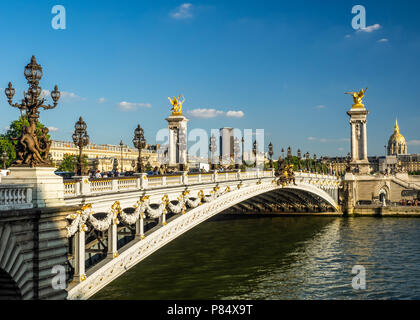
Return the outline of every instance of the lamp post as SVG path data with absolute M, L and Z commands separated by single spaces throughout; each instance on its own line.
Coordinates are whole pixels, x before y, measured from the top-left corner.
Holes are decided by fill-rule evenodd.
M 7 154 L 6 151 L 3 151 L 1 159 L 2 159 L 3 165 L 3 169 L 6 169 L 6 161 L 9 159 Z
M 257 141 L 255 140 L 253 144 L 253 152 L 255 159 L 255 167 L 257 167 L 257 150 L 258 144 L 257 146 Z
M 136 165 L 136 161 L 134 160 L 133 159 L 131 164 L 132 168 L 133 172 Z
M 308 151 L 305 155 L 306 161 L 306 168 L 308 172 L 310 171 L 309 168 L 309 161 L 310 155 Z
M 314 168 L 314 172 L 317 173 L 317 164 L 316 166 L 317 157 L 315 153 L 313 157 L 314 165 L 313 163 Z
M 37 137 L 36 128 L 39 118 L 40 108 L 43 108 L 44 110 L 53 109 L 57 106 L 60 94 L 56 85 L 50 95 L 53 101 L 53 105 L 43 104 L 47 101 L 42 93 L 42 89 L 39 84 L 43 74 L 41 65 L 37 64 L 35 56 L 32 56 L 31 61 L 24 69 L 24 75 L 27 81 L 29 88 L 24 94 L 24 98 L 21 104 L 13 103 L 13 98 L 15 91 L 10 81 L 5 91 L 9 105 L 19 109 L 22 116 L 26 114 L 30 126 L 24 124 L 22 128 L 22 134 L 17 140 L 16 148 L 20 150 L 14 163 L 18 165 L 40 166 L 52 166 L 51 162 L 48 158 L 49 150 L 51 142 L 47 135 L 49 131 L 47 128 L 42 129 L 42 137 Z
M 89 137 L 86 130 L 87 126 L 85 122 L 83 120 L 81 116 L 77 122 L 76 122 L 75 126 L 75 130 L 72 136 L 73 141 L 75 145 L 79 148 L 79 152 L 77 168 L 77 175 L 81 176 L 86 171 L 83 165 L 83 160 L 82 156 L 83 148 L 87 146 L 89 143 Z
M 284 148 L 281 149 L 282 157 L 284 160 Z
M 273 168 L 273 162 L 272 158 L 274 153 L 273 150 L 273 144 L 270 142 L 268 146 L 269 147 L 269 151 L 268 153 L 270 157 L 270 168 Z
M 122 140 L 120 141 L 121 157 L 121 174 L 123 171 L 123 150 L 124 144 Z
M 301 159 L 301 151 L 299 148 L 297 152 L 298 164 L 298 169 L 300 172 L 301 168 L 301 161 L 300 163 Z
M 287 150 L 287 163 L 290 164 L 292 155 L 291 147 L 289 146 Z
M 146 141 L 144 137 L 144 130 L 140 127 L 142 126 L 138 125 L 134 132 L 133 144 L 138 150 L 137 169 L 137 173 L 143 173 L 144 171 L 143 163 L 141 153 L 142 149 L 146 147 Z
M 94 167 L 94 172 L 95 174 L 97 170 L 98 170 L 100 162 L 99 161 L 98 157 L 97 155 L 93 163 Z

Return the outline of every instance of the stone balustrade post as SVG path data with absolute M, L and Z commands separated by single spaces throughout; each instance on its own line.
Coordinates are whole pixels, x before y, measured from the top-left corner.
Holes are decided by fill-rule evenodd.
M 80 195 L 81 193 L 81 187 L 82 181 L 80 180 L 81 181 L 76 181 L 75 184 L 75 193 L 76 195 Z
M 258 178 L 260 178 L 260 171 L 258 167 L 256 170 L 257 179 Z
M 236 178 L 237 180 L 241 180 L 241 171 L 239 168 L 236 173 Z
M 188 173 L 187 171 L 183 171 L 181 177 L 182 177 L 182 181 L 181 184 L 187 185 L 188 183 Z
M 218 178 L 217 180 L 217 173 L 218 175 L 217 171 L 214 171 L 212 175 L 212 182 L 217 182 Z
M 85 270 L 85 231 L 83 231 L 81 227 L 78 231 L 74 236 L 74 258 L 75 256 L 74 265 L 74 281 L 78 282 L 82 282 L 86 279 Z
M 91 188 L 90 184 L 89 177 L 85 176 L 82 176 L 80 182 L 80 192 L 82 195 L 86 195 L 91 193 Z
M 119 180 L 117 177 L 116 179 L 112 179 L 111 181 L 112 191 L 116 191 L 114 192 L 118 191 L 118 180 Z
M 202 181 L 202 175 L 200 172 L 198 175 L 198 183 L 201 183 Z
M 165 186 L 166 186 L 167 182 L 166 184 L 166 176 L 162 176 L 162 185 Z
M 141 178 L 142 180 L 141 176 L 137 176 L 136 179 L 136 189 L 140 190 L 141 188 Z
M 141 173 L 139 179 L 140 177 L 140 186 L 142 190 L 147 189 L 148 187 L 148 178 L 146 173 Z
M 27 188 L 26 191 L 26 203 L 32 203 L 32 188 Z

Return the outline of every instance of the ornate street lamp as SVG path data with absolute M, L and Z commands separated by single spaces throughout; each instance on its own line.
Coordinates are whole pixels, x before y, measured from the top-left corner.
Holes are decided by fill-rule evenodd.
M 300 172 L 301 168 L 301 151 L 299 148 L 297 152 L 298 164 L 298 169 Z
M 123 150 L 124 144 L 122 140 L 121 139 L 119 146 L 120 144 L 121 154 L 121 174 L 123 171 Z
M 309 161 L 310 155 L 308 151 L 305 155 L 306 161 L 306 168 L 308 172 L 310 171 L 309 166 Z
M 240 153 L 239 139 L 236 137 L 234 141 L 234 155 L 235 169 L 239 169 L 240 163 L 240 157 L 239 153 Z
M 36 129 L 39 117 L 40 108 L 46 110 L 55 108 L 60 97 L 60 93 L 56 85 L 50 95 L 53 100 L 53 105 L 45 105 L 46 100 L 43 95 L 41 97 L 42 89 L 39 84 L 43 74 L 41 65 L 37 64 L 35 56 L 32 56 L 31 61 L 24 69 L 24 75 L 30 88 L 24 93 L 24 97 L 21 104 L 13 103 L 13 98 L 15 91 L 10 81 L 5 91 L 9 105 L 20 110 L 21 116 L 26 115 L 30 126 L 23 125 L 21 137 L 17 137 L 16 151 L 18 150 L 16 159 L 13 164 L 26 166 L 51 166 L 52 164 L 48 157 L 51 142 L 48 136 L 49 129 L 45 128 L 42 131 L 42 135 L 39 137 Z
M 133 144 L 138 150 L 137 169 L 137 173 L 143 173 L 144 171 L 143 163 L 141 153 L 142 149 L 146 147 L 146 141 L 144 137 L 144 130 L 140 127 L 142 126 L 138 125 L 134 132 Z
M 131 165 L 133 169 L 133 172 L 136 165 L 136 161 L 134 160 L 133 159 Z
M 93 162 L 94 169 L 94 173 L 96 173 L 97 169 L 98 171 L 99 165 L 99 160 L 97 155 L 95 159 Z
M 77 174 L 80 176 L 86 173 L 86 168 L 84 168 L 83 163 L 82 152 L 84 147 L 86 147 L 89 143 L 89 137 L 86 130 L 87 126 L 85 122 L 83 120 L 81 116 L 77 122 L 76 122 L 75 126 L 75 130 L 72 136 L 73 141 L 75 145 L 79 148 L 79 152 L 77 168 Z
M 217 148 L 216 142 L 216 138 L 213 134 L 210 139 L 210 150 L 212 154 L 212 161 L 211 166 L 212 170 L 215 170 L 215 159 Z
M 313 157 L 314 165 L 313 163 L 314 168 L 314 172 L 317 173 L 317 163 L 316 165 L 317 157 L 315 153 Z
M 6 169 L 6 162 L 9 158 L 6 152 L 7 151 L 3 151 L 1 159 L 2 159 L 3 165 L 3 169 Z
M 272 158 L 274 153 L 273 150 L 273 144 L 270 142 L 268 146 L 269 147 L 269 151 L 268 153 L 270 157 L 270 168 L 273 168 L 273 162 Z
M 255 167 L 257 167 L 257 159 L 258 145 L 256 139 L 253 144 L 253 152 L 255 159 Z
M 281 149 L 282 157 L 283 159 L 284 157 L 284 148 Z

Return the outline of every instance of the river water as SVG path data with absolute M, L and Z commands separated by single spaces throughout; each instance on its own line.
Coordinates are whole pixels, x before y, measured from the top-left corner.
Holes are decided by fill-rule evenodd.
M 263 217 L 207 221 L 194 228 L 156 252 L 115 280 L 91 299 L 420 299 L 420 218 L 384 218 L 362 217 L 353 218 L 331 217 Z M 366 271 L 366 290 L 355 290 L 352 286 L 352 268 L 356 265 L 362 265 Z

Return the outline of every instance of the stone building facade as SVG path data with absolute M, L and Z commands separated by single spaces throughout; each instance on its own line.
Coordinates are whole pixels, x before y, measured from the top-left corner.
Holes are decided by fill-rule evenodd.
M 91 143 L 83 149 L 83 154 L 87 156 L 90 169 L 93 168 L 95 159 L 99 160 L 98 170 L 103 171 L 113 171 L 115 158 L 118 163 L 118 168 L 120 171 L 122 166 L 123 171 L 133 171 L 132 163 L 137 161 L 138 155 L 138 150 L 124 145 L 122 148 L 118 145 L 105 144 L 101 145 Z M 72 142 L 53 140 L 50 151 L 52 159 L 57 166 L 59 166 L 65 155 L 78 155 L 79 151 L 78 147 Z M 145 166 L 149 162 L 152 167 L 159 166 L 160 164 L 157 157 L 157 151 L 160 145 L 146 145 L 146 148 L 142 150 L 142 155 Z

